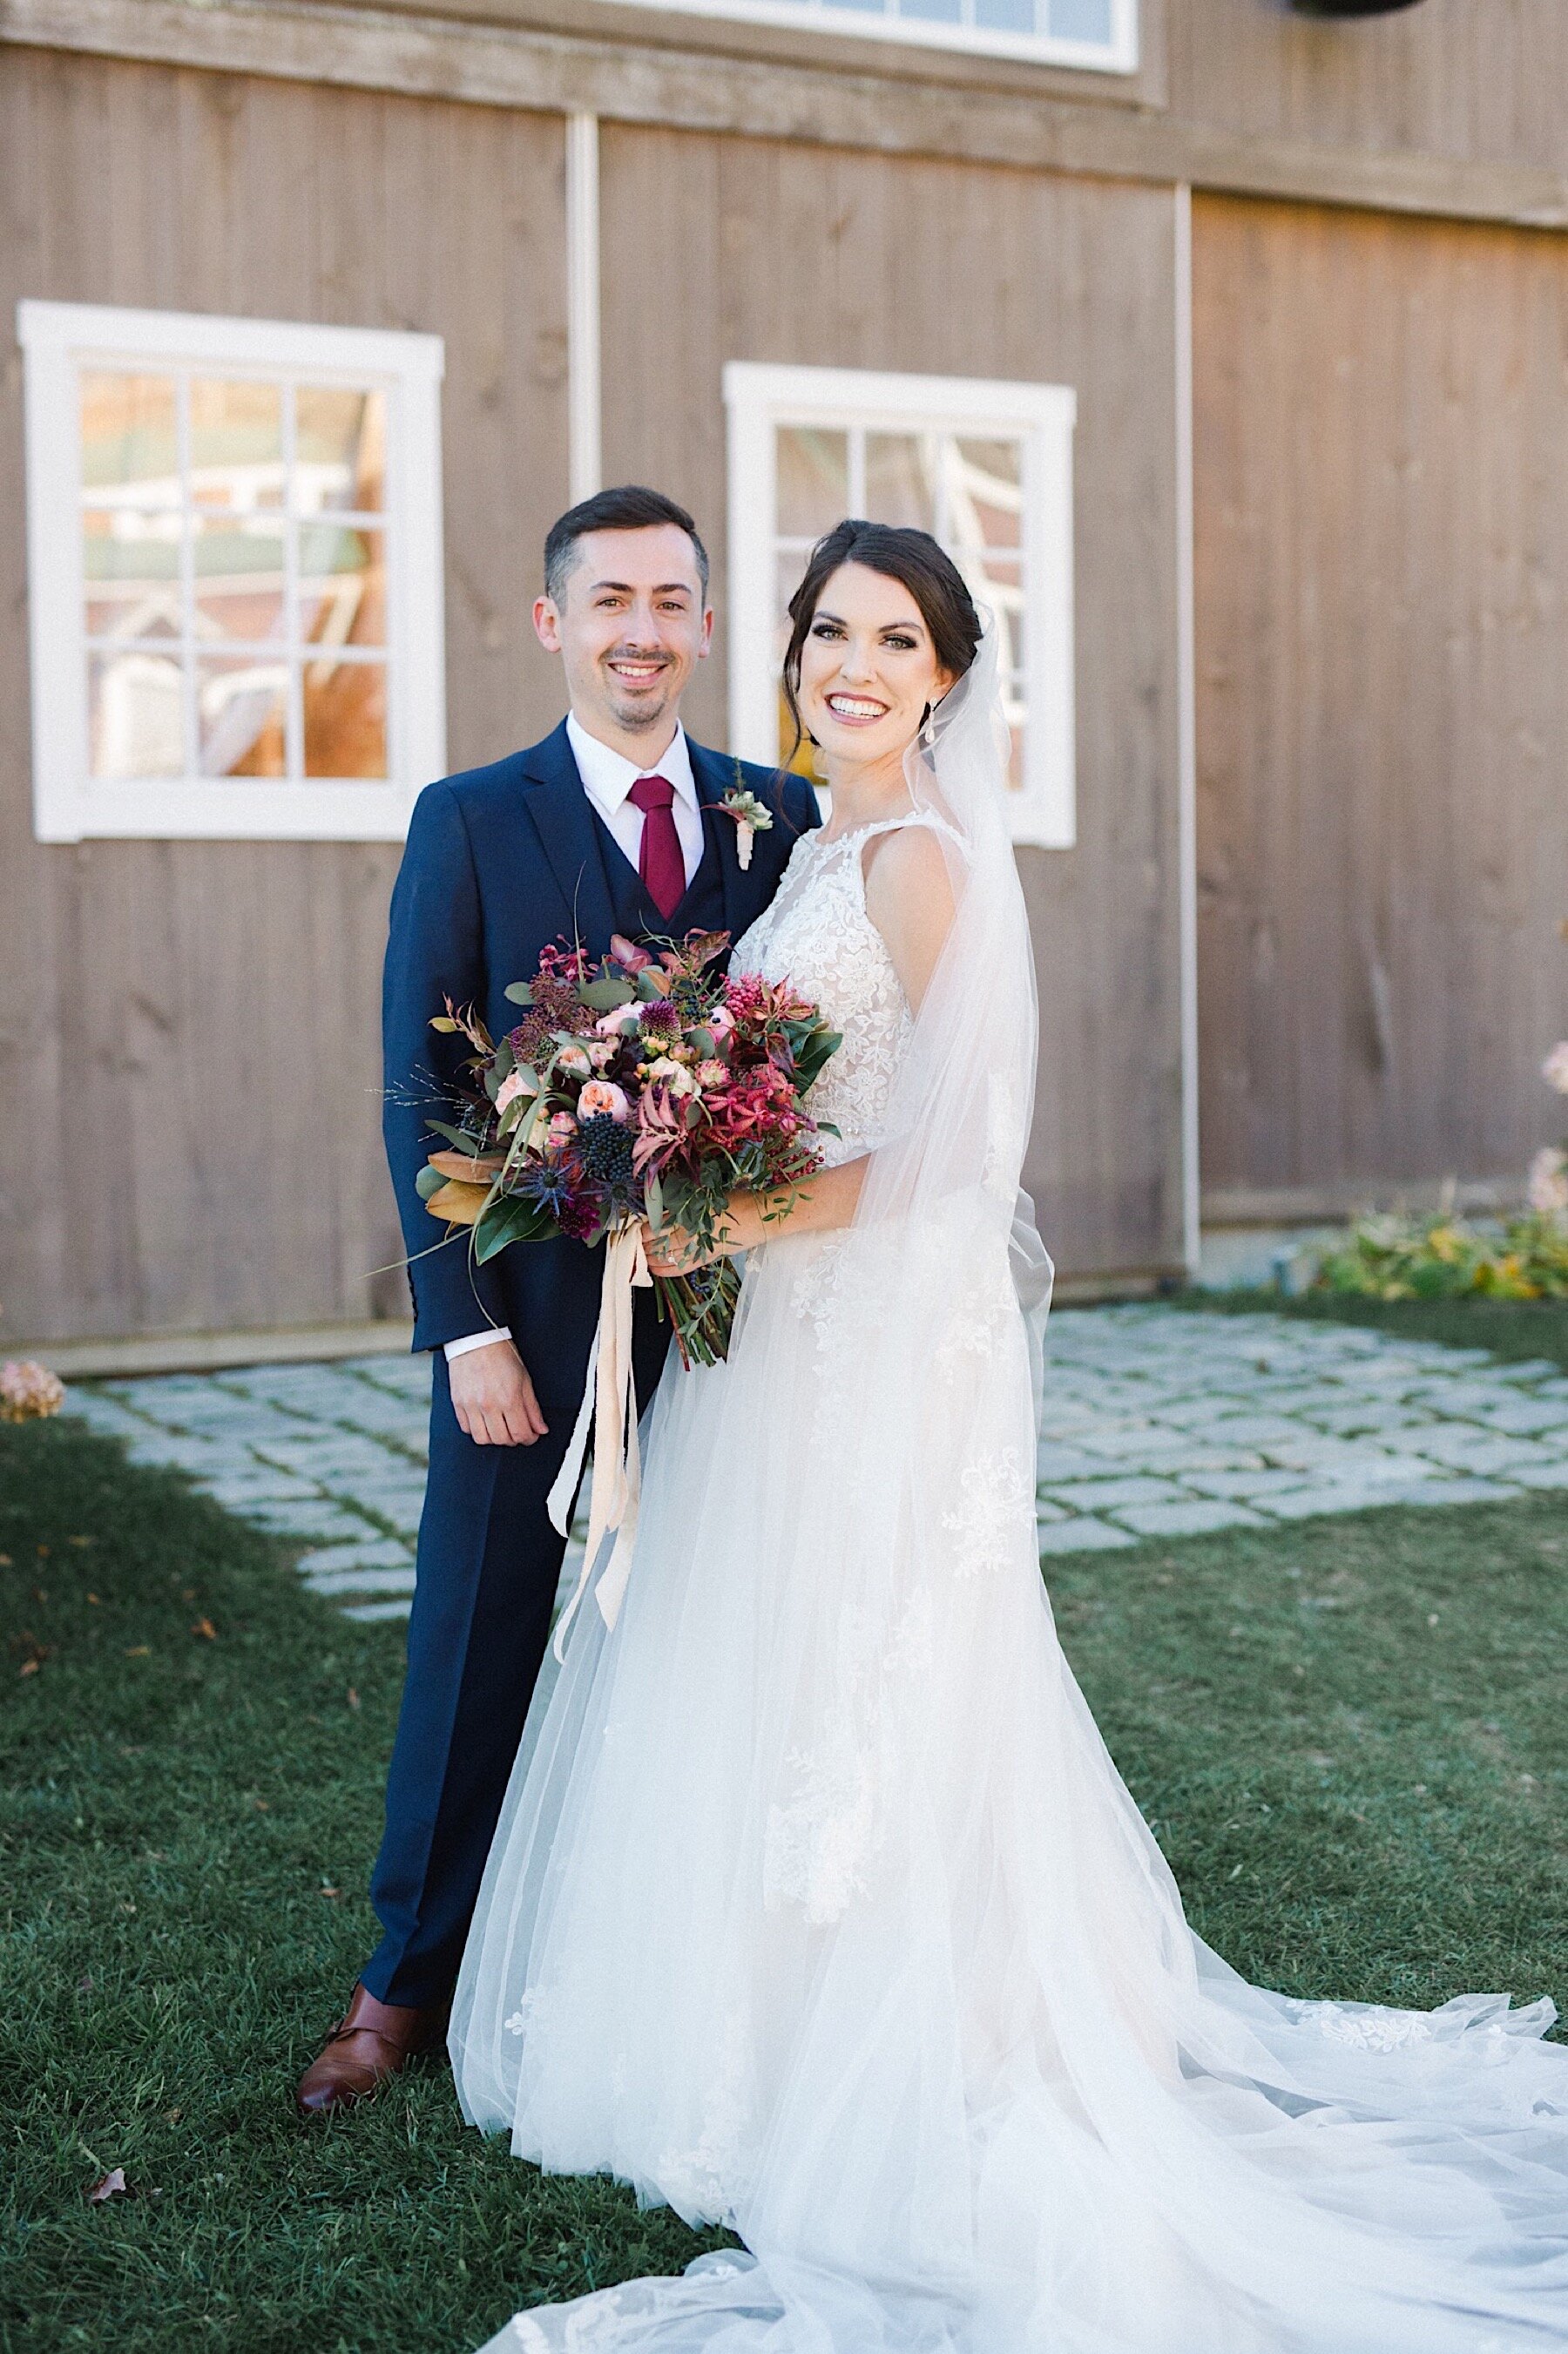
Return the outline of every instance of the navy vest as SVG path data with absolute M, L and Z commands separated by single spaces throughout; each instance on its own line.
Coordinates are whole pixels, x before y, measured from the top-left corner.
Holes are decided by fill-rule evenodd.
M 722 931 L 726 922 L 722 874 L 713 811 L 703 809 L 705 847 L 702 860 L 680 903 L 670 917 L 662 917 L 639 875 L 595 810 L 594 827 L 618 930 L 637 942 L 651 937 L 681 940 L 692 930 Z

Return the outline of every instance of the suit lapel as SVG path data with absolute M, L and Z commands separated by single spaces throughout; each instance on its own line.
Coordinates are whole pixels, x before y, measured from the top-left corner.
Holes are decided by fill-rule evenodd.
M 751 874 L 742 875 L 738 859 L 738 826 L 719 806 L 733 779 L 731 766 L 724 758 L 687 739 L 707 843 L 719 860 L 725 925 L 733 945 L 760 909 L 757 888 Z
M 607 943 L 618 926 L 596 822 L 576 765 L 564 721 L 554 733 L 523 755 L 525 785 L 524 805 L 570 916 L 573 934 L 587 943 Z

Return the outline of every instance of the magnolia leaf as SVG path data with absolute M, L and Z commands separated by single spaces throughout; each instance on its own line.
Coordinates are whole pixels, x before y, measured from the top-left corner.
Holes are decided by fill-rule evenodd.
M 531 1007 L 534 1002 L 532 989 L 526 982 L 515 982 L 505 987 L 503 992 L 505 999 L 511 1002 L 524 1007 Z

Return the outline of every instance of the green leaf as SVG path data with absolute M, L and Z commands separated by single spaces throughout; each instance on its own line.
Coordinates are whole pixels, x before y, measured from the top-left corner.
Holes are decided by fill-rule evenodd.
M 452 1147 L 471 1158 L 477 1157 L 482 1149 L 480 1140 L 468 1132 L 433 1119 L 426 1119 L 427 1128 L 448 1141 Z
M 609 975 L 580 985 L 577 991 L 578 999 L 589 1009 L 601 1013 L 610 1012 L 633 1001 L 636 991 L 631 981 L 614 975 Z
M 419 1170 L 415 1180 L 417 1191 L 421 1200 L 427 1201 L 448 1182 L 440 1172 L 428 1164 Z
M 649 1223 L 657 1231 L 662 1227 L 665 1215 L 662 1188 L 659 1178 L 653 1174 L 647 1179 L 644 1190 L 645 1205 Z
M 507 1001 L 524 1007 L 531 1007 L 534 1002 L 531 986 L 524 981 L 506 985 L 503 994 Z
M 645 970 L 638 975 L 634 985 L 637 998 L 645 1002 L 656 1002 L 663 998 L 670 979 L 662 968 L 655 966 Z
M 547 1214 L 535 1204 L 503 1195 L 485 1206 L 473 1228 L 474 1257 L 482 1266 L 515 1242 L 548 1238 L 556 1230 Z
M 452 1018 L 444 1015 L 430 1018 L 429 1025 L 433 1030 L 442 1034 L 457 1034 L 461 1025 Z

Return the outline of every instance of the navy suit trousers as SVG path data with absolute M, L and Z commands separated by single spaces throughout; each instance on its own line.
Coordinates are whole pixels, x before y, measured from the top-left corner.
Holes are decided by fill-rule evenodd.
M 372 1879 L 372 1901 L 385 1934 L 363 1978 L 370 1993 L 387 2003 L 425 2007 L 443 2002 L 450 1993 L 547 1638 L 565 1545 L 547 1517 L 546 1500 L 569 1443 L 580 1391 L 540 1397 L 548 1434 L 530 1447 L 478 1446 L 460 1429 L 451 1404 L 447 1363 L 435 1354 L 428 1488 L 419 1534 L 418 1578 L 408 1632 L 407 1681 L 387 1781 L 386 1831 Z M 659 1321 L 648 1293 L 636 1299 L 634 1368 L 640 1407 L 652 1399 L 669 1344 L 669 1327 Z

